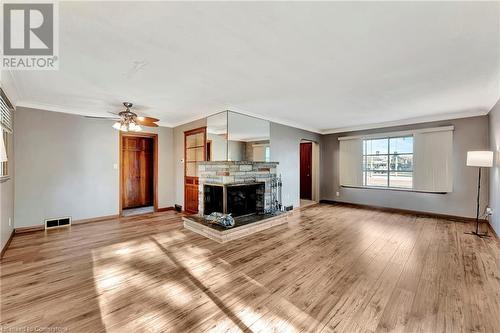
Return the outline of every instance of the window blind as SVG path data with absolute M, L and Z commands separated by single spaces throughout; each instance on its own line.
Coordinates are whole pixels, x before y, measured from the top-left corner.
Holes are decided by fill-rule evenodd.
M 340 153 L 339 176 L 341 186 L 368 187 L 373 187 L 363 185 L 363 140 L 382 138 L 394 138 L 406 136 L 413 136 L 413 180 L 410 188 L 405 189 L 409 190 L 427 192 L 445 193 L 453 191 L 453 170 L 452 166 L 453 148 L 453 126 L 445 126 L 441 127 L 386 133 L 382 133 L 344 137 L 339 137 L 339 149 Z M 391 188 L 392 185 L 388 184 L 384 188 Z
M 435 192 L 452 192 L 453 188 L 452 170 L 453 134 L 451 130 L 444 131 L 421 133 L 416 133 L 414 137 L 414 154 L 415 158 L 414 165 L 414 189 L 418 191 Z
M 362 186 L 363 182 L 362 174 L 363 158 L 363 141 L 360 139 L 351 139 L 349 140 L 344 140 L 340 141 L 340 184 L 344 186 Z
M 3 91 L 3 90 L 0 89 L 0 125 L 4 131 L 6 131 L 10 133 L 12 133 L 13 129 L 13 122 L 12 107 L 10 103 L 7 99 Z

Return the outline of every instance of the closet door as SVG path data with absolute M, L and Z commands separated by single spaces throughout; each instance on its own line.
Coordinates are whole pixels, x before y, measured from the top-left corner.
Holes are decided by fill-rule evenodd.
M 153 149 L 154 144 L 152 138 L 141 137 L 123 136 L 122 149 L 122 181 L 123 185 L 122 200 L 122 207 L 123 209 L 153 205 L 154 196 L 153 193 L 153 176 L 154 178 Z

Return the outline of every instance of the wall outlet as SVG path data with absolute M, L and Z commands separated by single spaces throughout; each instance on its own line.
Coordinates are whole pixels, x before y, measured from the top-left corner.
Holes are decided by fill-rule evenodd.
M 113 164 L 113 169 L 117 170 L 118 168 L 118 164 L 114 163 L 116 164 Z
M 9 216 L 8 223 L 9 221 L 9 226 L 12 226 L 12 220 Z
M 338 198 L 340 195 L 340 194 L 337 190 L 336 195 Z

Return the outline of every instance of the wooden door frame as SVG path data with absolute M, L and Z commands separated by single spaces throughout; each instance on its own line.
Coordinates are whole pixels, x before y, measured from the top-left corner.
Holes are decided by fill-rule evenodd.
M 124 132 L 120 131 L 119 134 L 119 216 L 122 217 L 123 215 L 123 185 L 123 155 L 122 151 L 123 147 L 123 137 L 145 137 L 153 139 L 153 198 L 154 213 L 158 211 L 158 134 L 154 133 L 140 132 Z
M 301 175 L 300 168 L 301 166 L 300 149 L 302 143 L 312 143 L 311 160 L 311 168 L 312 166 L 311 173 L 312 173 L 311 180 L 311 193 L 312 201 L 319 202 L 320 200 L 320 183 L 319 178 L 321 173 L 320 168 L 321 158 L 320 153 L 321 155 L 320 142 L 310 139 L 302 138 L 299 142 L 298 149 L 299 153 L 298 166 L 299 173 L 298 174 L 298 194 L 299 204 L 301 199 L 300 186 Z M 317 149 L 318 156 L 315 162 L 314 155 L 314 150 Z M 319 166 L 315 170 L 315 164 Z M 316 189 L 317 193 L 314 193 Z M 314 181 L 316 177 L 316 182 Z
M 186 208 L 186 202 L 187 194 L 186 185 L 186 181 L 187 175 L 186 177 L 187 165 L 187 136 L 199 133 L 204 133 L 204 150 L 203 148 L 204 153 L 203 160 L 206 161 L 206 149 L 207 135 L 207 131 L 206 133 L 207 126 L 203 126 L 197 128 L 185 131 L 184 132 L 184 175 L 183 179 L 184 199 L 184 211 L 189 212 L 187 213 L 192 213 L 191 211 L 187 211 Z M 198 177 L 190 177 L 193 178 L 200 178 Z
M 310 198 L 304 198 L 304 199 L 311 200 L 313 199 L 313 174 L 312 176 L 313 170 L 313 142 L 311 141 L 301 141 L 299 145 L 299 199 L 302 199 L 302 188 L 303 178 L 302 180 L 303 172 L 302 167 L 303 165 L 302 160 L 303 156 L 302 153 L 302 149 L 303 145 L 310 145 L 310 185 L 309 183 L 310 191 Z

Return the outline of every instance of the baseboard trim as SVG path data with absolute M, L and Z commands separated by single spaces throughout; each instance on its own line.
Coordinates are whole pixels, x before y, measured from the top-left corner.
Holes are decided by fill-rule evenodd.
M 3 248 L 0 253 L 0 259 L 3 258 L 4 255 L 6 251 L 10 245 L 11 242 L 13 238 L 15 232 L 13 228 L 8 240 Z
M 115 215 L 111 215 L 93 218 L 84 219 L 76 220 L 72 221 L 72 224 L 81 224 L 98 222 L 102 222 L 120 218 L 118 214 Z
M 92 218 L 76 220 L 72 221 L 72 225 L 76 225 L 80 224 L 100 222 L 104 222 L 117 219 L 121 217 L 117 214 L 115 215 L 111 215 Z M 40 231 L 44 231 L 45 229 L 43 225 L 40 226 L 22 227 L 14 229 L 14 233 L 17 234 L 35 232 Z M 165 207 L 157 210 L 157 212 L 162 212 L 174 210 L 174 207 Z M 122 217 L 125 218 L 127 217 Z
M 120 216 L 117 215 L 111 215 L 107 216 L 103 216 L 94 218 L 83 219 L 77 220 L 72 221 L 72 225 L 84 224 L 87 223 L 102 222 L 111 220 L 116 219 Z M 29 233 L 31 232 L 44 231 L 45 229 L 46 228 L 42 225 L 38 226 L 34 226 L 26 227 L 14 228 L 15 234 Z
M 451 215 L 429 212 L 394 208 L 379 206 L 362 204 L 341 202 L 332 200 L 321 200 L 320 203 L 342 205 L 363 208 L 389 212 L 399 213 L 406 214 L 410 214 L 429 217 L 440 218 L 460 222 L 475 222 L 475 218 Z M 489 222 L 486 220 L 481 220 L 481 222 Z
M 168 206 L 170 207 L 165 207 L 159 208 L 158 207 L 157 212 L 162 212 L 174 210 L 176 209 L 172 206 Z
M 41 231 L 45 230 L 44 226 L 42 225 L 38 226 L 25 227 L 15 228 L 14 230 L 15 234 L 28 233 L 32 232 Z
M 488 226 L 493 236 L 498 239 L 499 238 L 497 233 L 495 231 L 490 223 L 488 223 Z

